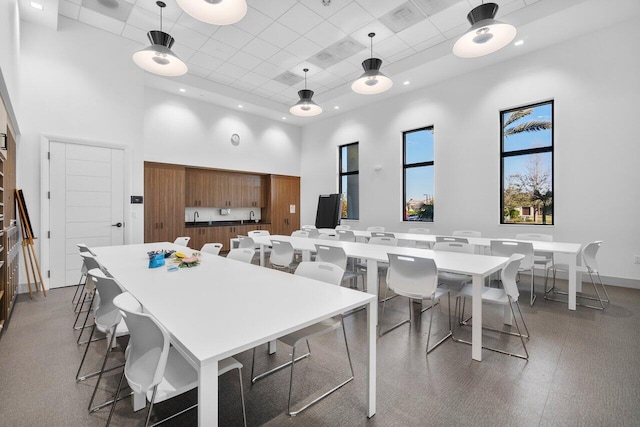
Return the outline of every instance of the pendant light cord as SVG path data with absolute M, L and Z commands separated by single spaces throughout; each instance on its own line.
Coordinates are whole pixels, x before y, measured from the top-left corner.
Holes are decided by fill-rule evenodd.
M 163 18 L 162 20 L 163 16 L 162 9 L 164 8 L 160 7 L 160 16 L 161 20 L 160 25 L 160 31 L 163 31 Z

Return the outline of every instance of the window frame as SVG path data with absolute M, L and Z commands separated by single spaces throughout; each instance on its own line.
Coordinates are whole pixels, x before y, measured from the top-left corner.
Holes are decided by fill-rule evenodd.
M 342 182 L 344 176 L 359 175 L 359 141 L 341 145 L 338 146 L 339 157 L 338 168 L 338 190 L 340 195 L 343 195 Z M 358 169 L 355 171 L 342 172 L 343 153 L 343 148 L 345 148 L 354 145 L 358 145 Z M 357 217 L 349 217 L 343 218 L 341 213 L 340 218 L 342 220 L 359 220 L 359 208 L 358 210 Z M 359 178 L 358 180 L 358 188 L 359 186 Z M 348 149 L 344 151 L 348 151 Z M 341 208 L 342 210 L 342 203 Z
M 543 101 L 519 106 L 499 111 L 500 137 L 500 207 L 499 211 L 500 217 L 500 225 L 551 226 L 555 226 L 555 201 L 556 197 L 555 186 L 555 103 L 553 99 Z M 553 202 L 554 206 L 551 223 L 543 224 L 523 222 L 505 222 L 504 215 L 504 162 L 505 158 L 536 154 L 541 154 L 544 153 L 551 153 L 551 189 L 553 196 Z M 551 142 L 550 146 L 546 147 L 531 148 L 511 151 L 505 153 L 504 148 L 504 136 L 503 115 L 516 111 L 528 108 L 535 108 L 544 105 L 551 105 Z
M 434 132 L 434 125 L 430 125 L 424 127 L 408 130 L 402 132 L 402 183 L 403 187 L 402 198 L 402 215 L 401 215 L 403 223 L 408 222 L 431 223 L 431 224 L 435 223 L 435 205 L 432 221 L 410 221 L 406 215 L 406 175 L 407 169 L 417 168 L 415 167 L 433 166 L 434 176 L 435 177 L 435 138 L 434 141 L 434 154 L 433 156 L 434 160 L 430 161 L 406 164 L 406 135 L 412 133 L 422 131 L 429 131 Z M 434 197 L 435 195 L 435 186 L 434 188 Z M 435 179 L 434 180 L 434 186 L 435 184 Z

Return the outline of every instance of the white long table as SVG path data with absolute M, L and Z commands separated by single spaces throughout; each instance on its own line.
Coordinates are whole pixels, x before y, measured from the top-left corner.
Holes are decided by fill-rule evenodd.
M 165 249 L 186 250 L 171 243 L 162 243 L 92 248 L 99 261 L 117 281 L 141 303 L 145 311 L 153 315 L 170 333 L 172 343 L 199 372 L 198 404 L 198 422 L 200 426 L 218 426 L 218 361 L 340 313 L 365 305 L 367 306 L 368 341 L 367 400 L 367 416 L 372 417 L 376 411 L 376 344 L 377 300 L 368 294 L 265 268 L 203 253 L 200 266 L 169 273 L 165 267 L 149 269 L 147 251 Z
M 274 235 L 270 236 L 253 237 L 262 248 L 271 245 L 271 239 L 291 242 L 294 249 L 303 251 L 303 259 L 308 258 L 310 253 L 315 251 L 315 243 L 330 246 L 338 246 L 343 248 L 348 257 L 367 259 L 367 286 L 368 292 L 377 296 L 378 290 L 378 262 L 388 262 L 388 254 L 393 253 L 410 256 L 423 257 L 434 259 L 439 270 L 469 275 L 473 278 L 473 316 L 474 320 L 472 328 L 472 359 L 482 361 L 482 289 L 485 278 L 500 270 L 509 258 L 470 254 L 401 247 L 397 247 L 330 240 Z
M 568 310 L 576 310 L 576 296 L 578 291 L 581 291 L 581 279 L 582 275 L 578 272 L 577 267 L 581 261 L 580 256 L 581 244 L 577 243 L 551 242 L 537 241 L 527 241 L 533 244 L 534 251 L 549 252 L 556 254 L 566 255 L 568 266 L 569 264 L 568 287 Z M 397 239 L 410 241 L 423 242 L 431 244 L 436 243 L 436 235 L 409 233 L 392 232 Z M 469 237 L 468 242 L 477 247 L 490 248 L 492 238 L 483 238 Z M 349 230 L 354 232 L 355 237 L 370 238 L 372 232 L 360 230 Z M 322 229 L 321 232 L 330 232 L 331 229 Z

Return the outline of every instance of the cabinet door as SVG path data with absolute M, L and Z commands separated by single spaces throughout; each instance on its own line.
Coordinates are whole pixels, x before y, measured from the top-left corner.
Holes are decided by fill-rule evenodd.
M 184 167 L 160 164 L 145 163 L 144 180 L 145 189 L 144 196 L 145 242 L 168 241 L 172 242 L 184 232 L 185 182 L 185 172 Z
M 272 234 L 279 234 L 288 235 L 299 228 L 299 216 L 300 186 L 298 177 L 278 176 L 271 176 L 271 222 Z
M 206 193 L 205 189 L 207 185 L 207 171 L 195 169 L 186 169 L 185 178 L 185 206 L 189 207 L 208 206 L 206 203 Z
M 229 196 L 230 192 L 229 187 L 230 183 L 229 174 L 225 172 L 212 171 L 208 171 L 205 186 L 207 205 L 205 206 L 223 208 L 227 208 L 231 206 Z

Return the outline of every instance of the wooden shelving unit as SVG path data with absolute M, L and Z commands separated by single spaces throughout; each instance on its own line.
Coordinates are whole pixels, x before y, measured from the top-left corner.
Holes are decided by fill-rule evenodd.
M 7 133 L 7 145 L 6 150 L 0 148 L 0 335 L 7 326 L 14 304 L 18 289 L 19 271 L 19 259 L 18 255 L 20 251 L 19 229 L 16 225 L 14 192 L 15 188 L 15 142 L 9 128 L 0 130 L 0 132 Z

